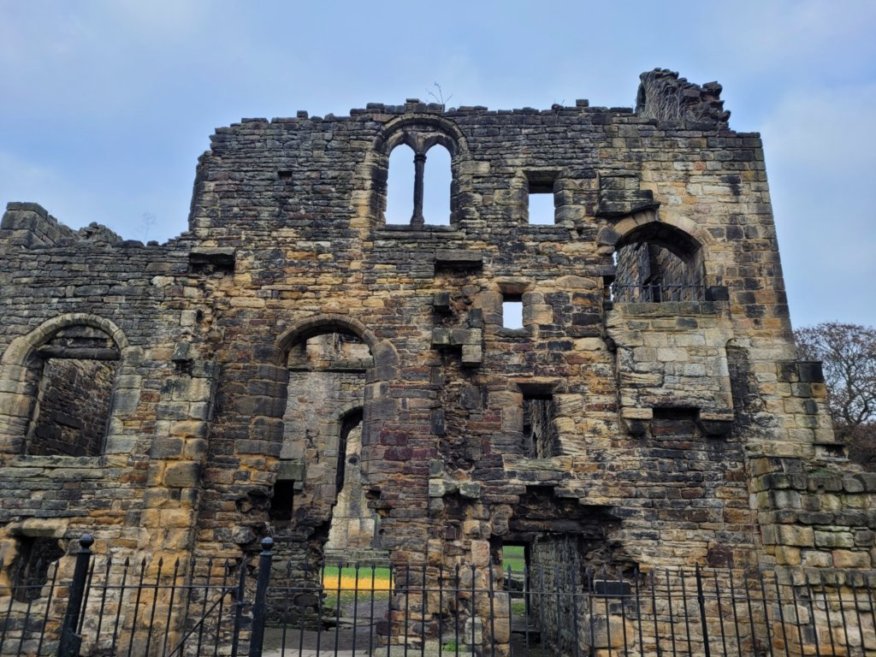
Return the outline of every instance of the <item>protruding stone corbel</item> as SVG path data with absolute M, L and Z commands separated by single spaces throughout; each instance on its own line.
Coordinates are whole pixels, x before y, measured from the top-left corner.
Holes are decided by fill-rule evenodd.
M 625 426 L 628 433 L 633 436 L 640 437 L 644 435 L 648 430 L 650 423 L 653 418 L 653 409 L 649 408 L 642 408 L 626 407 L 621 410 L 621 419 Z
M 451 304 L 450 293 L 446 291 L 440 291 L 433 294 L 432 304 L 434 311 L 442 313 L 449 313 L 451 310 Z
M 717 438 L 726 437 L 731 432 L 734 419 L 733 412 L 729 410 L 715 411 L 708 411 L 700 409 L 697 419 L 697 424 L 701 431 L 706 435 L 713 438 Z
M 450 348 L 459 349 L 461 353 L 461 361 L 463 366 L 472 367 L 480 365 L 483 360 L 483 321 L 481 313 L 473 310 L 469 313 L 467 327 L 433 327 L 431 342 L 433 348 Z

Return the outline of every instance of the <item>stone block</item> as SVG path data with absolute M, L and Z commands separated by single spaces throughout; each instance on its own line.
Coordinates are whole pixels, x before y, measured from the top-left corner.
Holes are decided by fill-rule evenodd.
M 460 269 L 479 268 L 483 265 L 483 253 L 476 251 L 472 251 L 460 249 L 438 249 L 435 253 L 435 264 L 436 268 Z
M 294 481 L 298 481 L 303 482 L 306 477 L 306 466 L 304 462 L 300 460 L 280 460 L 277 466 L 277 480 Z
M 21 522 L 18 530 L 21 535 L 32 537 L 54 538 L 61 539 L 66 535 L 69 519 L 27 518 Z
M 814 534 L 814 543 L 817 547 L 826 548 L 852 548 L 855 546 L 854 537 L 850 532 L 844 531 L 818 531 L 816 530 Z
M 183 488 L 194 487 L 199 484 L 200 476 L 200 468 L 198 464 L 187 462 L 181 462 L 179 463 L 172 463 L 167 466 L 164 473 L 164 485 L 175 488 Z
M 831 551 L 801 550 L 801 566 L 809 568 L 829 568 L 833 566 L 833 559 Z
M 464 344 L 462 347 L 462 364 L 470 367 L 480 365 L 483 360 L 483 352 L 482 347 L 478 344 Z
M 816 532 L 810 527 L 801 527 L 793 525 L 781 525 L 777 527 L 777 540 L 779 544 L 788 546 L 811 547 L 816 544 Z
M 156 438 L 154 441 L 150 450 L 150 457 L 158 459 L 173 459 L 182 457 L 185 441 L 180 438 Z
M 653 417 L 653 409 L 649 407 L 647 408 L 642 408 L 624 407 L 621 411 L 621 415 L 624 419 L 633 420 L 641 420 L 650 421 Z
M 451 337 L 451 333 L 450 329 L 440 327 L 432 328 L 432 335 L 431 342 L 432 346 L 449 346 L 452 344 Z
M 490 545 L 489 541 L 481 540 L 471 540 L 471 562 L 474 567 L 487 567 L 491 562 L 491 558 Z
M 482 491 L 481 484 L 477 482 L 464 482 L 459 485 L 460 495 L 466 498 L 473 499 L 480 499 Z
M 865 550 L 857 551 L 837 549 L 832 551 L 833 566 L 837 568 L 847 569 L 860 568 L 869 569 L 871 566 L 871 560 L 869 552 Z

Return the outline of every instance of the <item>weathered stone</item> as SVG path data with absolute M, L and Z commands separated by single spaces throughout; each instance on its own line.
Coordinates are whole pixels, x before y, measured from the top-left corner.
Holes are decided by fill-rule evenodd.
M 814 538 L 814 544 L 819 547 L 828 548 L 852 548 L 855 544 L 853 534 L 843 531 L 815 531 Z
M 164 476 L 164 482 L 166 486 L 179 488 L 188 487 L 194 487 L 199 485 L 200 469 L 200 465 L 196 463 L 184 462 L 171 464 L 166 468 Z
M 20 536 L 49 531 L 56 540 L 88 526 L 123 556 L 204 555 L 238 560 L 267 533 L 274 537 L 276 558 L 318 591 L 318 566 L 327 551 L 430 565 L 430 572 L 463 566 L 471 585 L 500 584 L 494 569 L 503 543 L 526 544 L 531 563 L 570 572 L 736 565 L 863 568 L 874 541 L 876 476 L 855 471 L 841 457 L 826 411 L 826 393 L 817 364 L 796 360 L 758 136 L 731 131 L 717 85 L 693 85 L 667 70 L 644 74 L 636 111 L 577 106 L 512 112 L 411 103 L 355 110 L 350 116 L 247 121 L 218 130 L 198 166 L 189 231 L 164 245 L 127 244 L 98 225 L 74 232 L 35 204 L 10 204 L 0 226 L 0 538 L 12 553 Z M 445 146 L 453 161 L 449 217 L 427 217 L 416 204 L 400 225 L 385 214 L 390 150 L 401 143 L 412 145 L 421 164 L 429 145 Z M 629 630 L 616 615 L 594 617 L 595 650 L 618 650 Z M 531 223 L 526 196 L 554 195 L 554 226 Z M 569 624 L 553 636 L 557 653 L 571 654 L 590 640 Z M 473 608 L 445 600 L 418 621 L 424 633 L 452 609 Z M 523 329 L 504 326 L 503 303 L 522 303 Z M 494 635 L 501 655 L 511 631 L 502 617 Z M 485 625 L 478 615 L 465 621 L 480 643 Z M 550 607 L 543 617 L 564 619 L 568 611 Z M 320 595 L 306 603 L 316 617 Z

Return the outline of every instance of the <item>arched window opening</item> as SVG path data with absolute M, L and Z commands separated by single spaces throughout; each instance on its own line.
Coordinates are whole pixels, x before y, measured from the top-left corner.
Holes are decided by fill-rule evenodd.
M 33 401 L 25 444 L 25 454 L 33 455 L 95 456 L 102 452 L 110 415 L 113 387 L 120 359 L 119 349 L 111 337 L 99 329 L 82 325 L 71 325 L 58 330 L 53 337 L 32 352 L 26 362 L 28 370 L 27 382 L 32 392 Z
M 388 168 L 386 212 L 386 223 L 392 225 L 410 225 L 414 216 L 415 162 L 415 154 L 413 149 L 405 144 L 400 144 L 394 148 L 390 154 Z
M 423 186 L 423 216 L 426 224 L 433 225 L 450 225 L 451 203 L 450 205 L 452 176 L 451 171 L 451 154 L 442 144 L 436 144 L 427 151 L 426 157 Z
M 450 226 L 455 221 L 457 190 L 453 167 L 460 155 L 464 158 L 466 150 L 464 138 L 453 124 L 438 117 L 419 119 L 405 118 L 382 134 L 375 143 L 377 166 L 372 168 L 372 190 L 376 195 L 372 206 L 383 210 L 385 223 L 389 226 L 406 226 L 417 229 L 428 227 Z
M 698 301 L 704 299 L 704 282 L 702 250 L 698 242 L 685 232 L 666 224 L 652 223 L 636 229 L 620 242 L 614 256 L 616 268 L 615 280 L 612 285 L 612 299 L 621 302 L 653 302 Z

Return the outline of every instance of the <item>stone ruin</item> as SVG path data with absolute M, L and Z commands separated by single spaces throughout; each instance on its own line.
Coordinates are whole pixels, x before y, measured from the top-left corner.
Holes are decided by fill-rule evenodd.
M 635 109 L 576 105 L 507 111 L 406 101 L 404 105 L 371 104 L 342 116 L 248 119 L 216 131 L 197 167 L 188 231 L 164 244 L 126 241 L 100 225 L 72 231 L 34 203 L 9 203 L 0 228 L 0 595 L 8 595 L 10 570 L 44 555 L 56 560 L 83 531 L 94 533 L 96 548 L 139 557 L 238 556 L 255 551 L 262 536 L 273 535 L 279 555 L 311 573 L 330 550 L 429 567 L 471 565 L 493 577 L 504 545 L 525 545 L 531 562 L 603 566 L 614 572 L 670 566 L 792 566 L 869 568 L 873 565 L 876 481 L 847 462 L 831 428 L 820 366 L 796 358 L 759 135 L 730 130 L 717 82 L 698 86 L 662 69 L 643 74 Z M 396 148 L 408 153 L 413 182 L 406 216 L 386 216 L 389 161 Z M 423 216 L 431 154 L 450 155 L 449 216 Z M 529 211 L 545 199 L 552 216 Z

